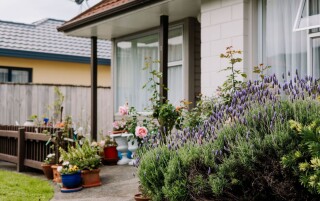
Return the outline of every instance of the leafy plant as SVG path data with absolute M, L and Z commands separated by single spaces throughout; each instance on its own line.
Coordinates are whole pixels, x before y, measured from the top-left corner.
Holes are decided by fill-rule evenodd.
M 59 150 L 61 155 L 60 157 L 60 161 L 68 161 L 70 164 L 75 165 L 81 170 L 91 170 L 96 169 L 101 165 L 101 161 L 100 157 L 97 153 L 99 152 L 99 148 L 95 146 L 94 147 L 90 146 L 90 144 L 88 140 L 86 140 L 81 147 L 80 144 L 76 143 L 75 147 L 70 146 L 68 147 L 68 151 L 63 150 L 65 149 L 59 148 Z
M 177 108 L 173 105 L 160 94 L 160 89 L 165 90 L 169 90 L 159 82 L 162 77 L 162 73 L 156 70 L 151 68 L 152 64 L 158 61 L 152 61 L 151 58 L 146 58 L 145 66 L 144 70 L 150 70 L 150 77 L 147 83 L 142 88 L 148 88 L 148 92 L 149 90 L 152 94 L 150 99 L 151 105 L 149 109 L 152 113 L 153 120 L 147 122 L 152 125 L 153 130 L 156 134 L 157 129 L 161 135 L 161 140 L 160 140 L 162 144 L 166 144 L 167 137 L 171 132 L 174 127 L 178 128 L 182 127 L 180 125 L 181 121 L 179 121 L 181 116 L 181 111 L 182 107 Z M 154 121 L 158 122 L 158 126 L 154 122 Z
M 263 64 L 259 64 L 258 66 L 254 66 L 253 73 L 254 73 L 258 74 L 262 81 L 264 79 L 266 75 L 265 72 L 267 70 L 271 68 L 271 66 L 266 66 Z
M 281 162 L 285 168 L 289 168 L 293 171 L 294 175 L 298 176 L 300 181 L 302 185 L 308 189 L 311 193 L 320 194 L 320 132 L 320 120 L 317 119 L 308 125 L 304 126 L 300 123 L 292 120 L 288 123 L 290 123 L 291 133 L 293 140 L 297 142 L 297 146 L 288 154 L 281 158 Z
M 80 171 L 78 167 L 75 165 L 69 164 L 69 162 L 67 161 L 63 163 L 62 166 L 62 167 L 59 172 L 61 172 L 59 173 L 63 175 L 66 174 L 74 174 L 79 172 Z
M 55 162 L 55 154 L 53 153 L 51 153 L 47 155 L 45 160 L 44 161 L 45 164 L 54 164 Z
M 217 89 L 219 90 L 221 94 L 220 95 L 225 103 L 229 104 L 233 95 L 235 91 L 240 89 L 243 85 L 244 83 L 242 79 L 247 77 L 247 75 L 243 72 L 241 70 L 237 70 L 235 67 L 236 64 L 241 62 L 243 58 L 237 57 L 236 56 L 237 54 L 241 54 L 243 52 L 239 50 L 233 50 L 232 46 L 226 48 L 226 53 L 220 55 L 221 58 L 225 58 L 229 60 L 229 62 L 231 65 L 220 71 L 230 71 L 230 73 L 227 77 L 226 81 L 222 84 L 223 85 Z

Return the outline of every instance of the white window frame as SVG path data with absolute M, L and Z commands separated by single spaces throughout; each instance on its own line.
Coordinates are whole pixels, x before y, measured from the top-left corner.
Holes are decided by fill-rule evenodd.
M 189 30 L 186 27 L 187 22 L 188 21 L 184 20 L 179 22 L 173 23 L 169 25 L 169 30 L 179 27 L 183 28 L 182 29 L 183 44 L 182 51 L 182 59 L 183 60 L 179 61 L 168 62 L 168 68 L 179 65 L 183 65 L 182 66 L 183 96 L 183 99 L 189 99 L 188 95 L 189 85 L 188 83 L 190 75 L 190 67 L 188 58 L 185 57 L 185 54 L 190 50 L 185 50 L 190 47 L 189 46 L 188 41 L 187 39 L 189 34 L 188 35 Z M 131 40 L 145 36 L 146 36 L 158 33 L 160 34 L 158 28 L 153 28 L 155 29 L 152 29 L 122 37 L 117 38 L 112 40 L 113 42 L 113 54 L 112 56 L 113 60 L 111 69 L 113 88 L 112 86 L 113 102 L 113 106 L 115 117 L 119 116 L 117 109 L 115 108 L 117 101 L 117 97 L 115 93 L 115 91 L 117 88 L 117 71 L 112 68 L 117 68 L 117 57 L 116 59 L 117 51 L 117 43 L 126 40 Z M 142 115 L 150 115 L 149 112 L 139 111 L 137 112 L 141 114 Z M 159 57 L 160 59 L 160 54 Z
M 313 48 L 312 43 L 315 38 L 320 38 L 320 32 L 316 32 L 318 33 L 314 33 L 308 34 L 307 43 L 307 75 L 310 76 L 314 76 L 313 69 Z
M 299 31 L 312 29 L 320 27 L 320 23 L 319 25 L 309 26 L 308 26 L 301 28 L 299 28 L 299 26 L 301 22 L 301 20 L 306 21 L 308 21 L 310 17 L 311 18 L 316 18 L 316 17 L 320 18 L 320 14 L 311 16 L 307 15 L 309 16 L 305 17 L 305 19 L 302 19 L 302 16 L 303 10 L 306 5 L 307 8 L 305 9 L 309 10 L 309 2 L 306 0 L 301 0 L 300 3 L 298 11 L 296 17 L 293 29 L 293 32 Z

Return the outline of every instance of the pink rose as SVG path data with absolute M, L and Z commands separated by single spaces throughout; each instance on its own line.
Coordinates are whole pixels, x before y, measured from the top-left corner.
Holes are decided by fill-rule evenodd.
M 148 132 L 147 128 L 143 127 L 137 126 L 135 130 L 135 135 L 140 138 L 142 139 L 143 138 L 147 136 Z
M 123 116 L 128 114 L 128 108 L 125 104 L 125 106 L 121 106 L 119 107 L 119 111 L 120 115 L 122 115 Z

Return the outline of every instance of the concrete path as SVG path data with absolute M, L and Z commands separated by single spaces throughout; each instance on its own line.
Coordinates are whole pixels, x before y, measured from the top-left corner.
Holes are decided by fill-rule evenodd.
M 136 172 L 136 168 L 129 166 L 102 166 L 100 174 L 102 185 L 98 187 L 85 188 L 81 191 L 72 193 L 61 193 L 58 185 L 51 182 L 54 186 L 55 192 L 53 199 L 50 201 L 59 201 L 63 200 L 72 201 L 120 201 L 134 201 L 133 197 L 138 191 L 138 178 L 133 176 Z M 0 169 L 4 169 L 12 171 L 16 171 L 16 166 L 12 164 L 0 161 Z M 46 179 L 41 171 L 30 170 L 23 173 L 34 176 L 44 179 Z

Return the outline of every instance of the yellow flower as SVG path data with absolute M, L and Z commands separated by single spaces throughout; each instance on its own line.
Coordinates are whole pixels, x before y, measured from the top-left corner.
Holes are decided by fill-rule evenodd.
M 297 131 L 299 134 L 302 130 L 302 125 L 299 123 L 293 120 L 289 120 L 289 125 L 291 129 Z
M 315 169 L 319 168 L 320 166 L 320 159 L 317 157 L 313 158 L 311 160 L 311 167 Z
M 302 155 L 300 151 L 296 151 L 294 155 L 295 155 L 296 158 L 298 158 L 302 157 Z
M 309 167 L 309 163 L 305 162 L 303 163 L 299 163 L 299 170 L 302 171 L 306 171 Z

